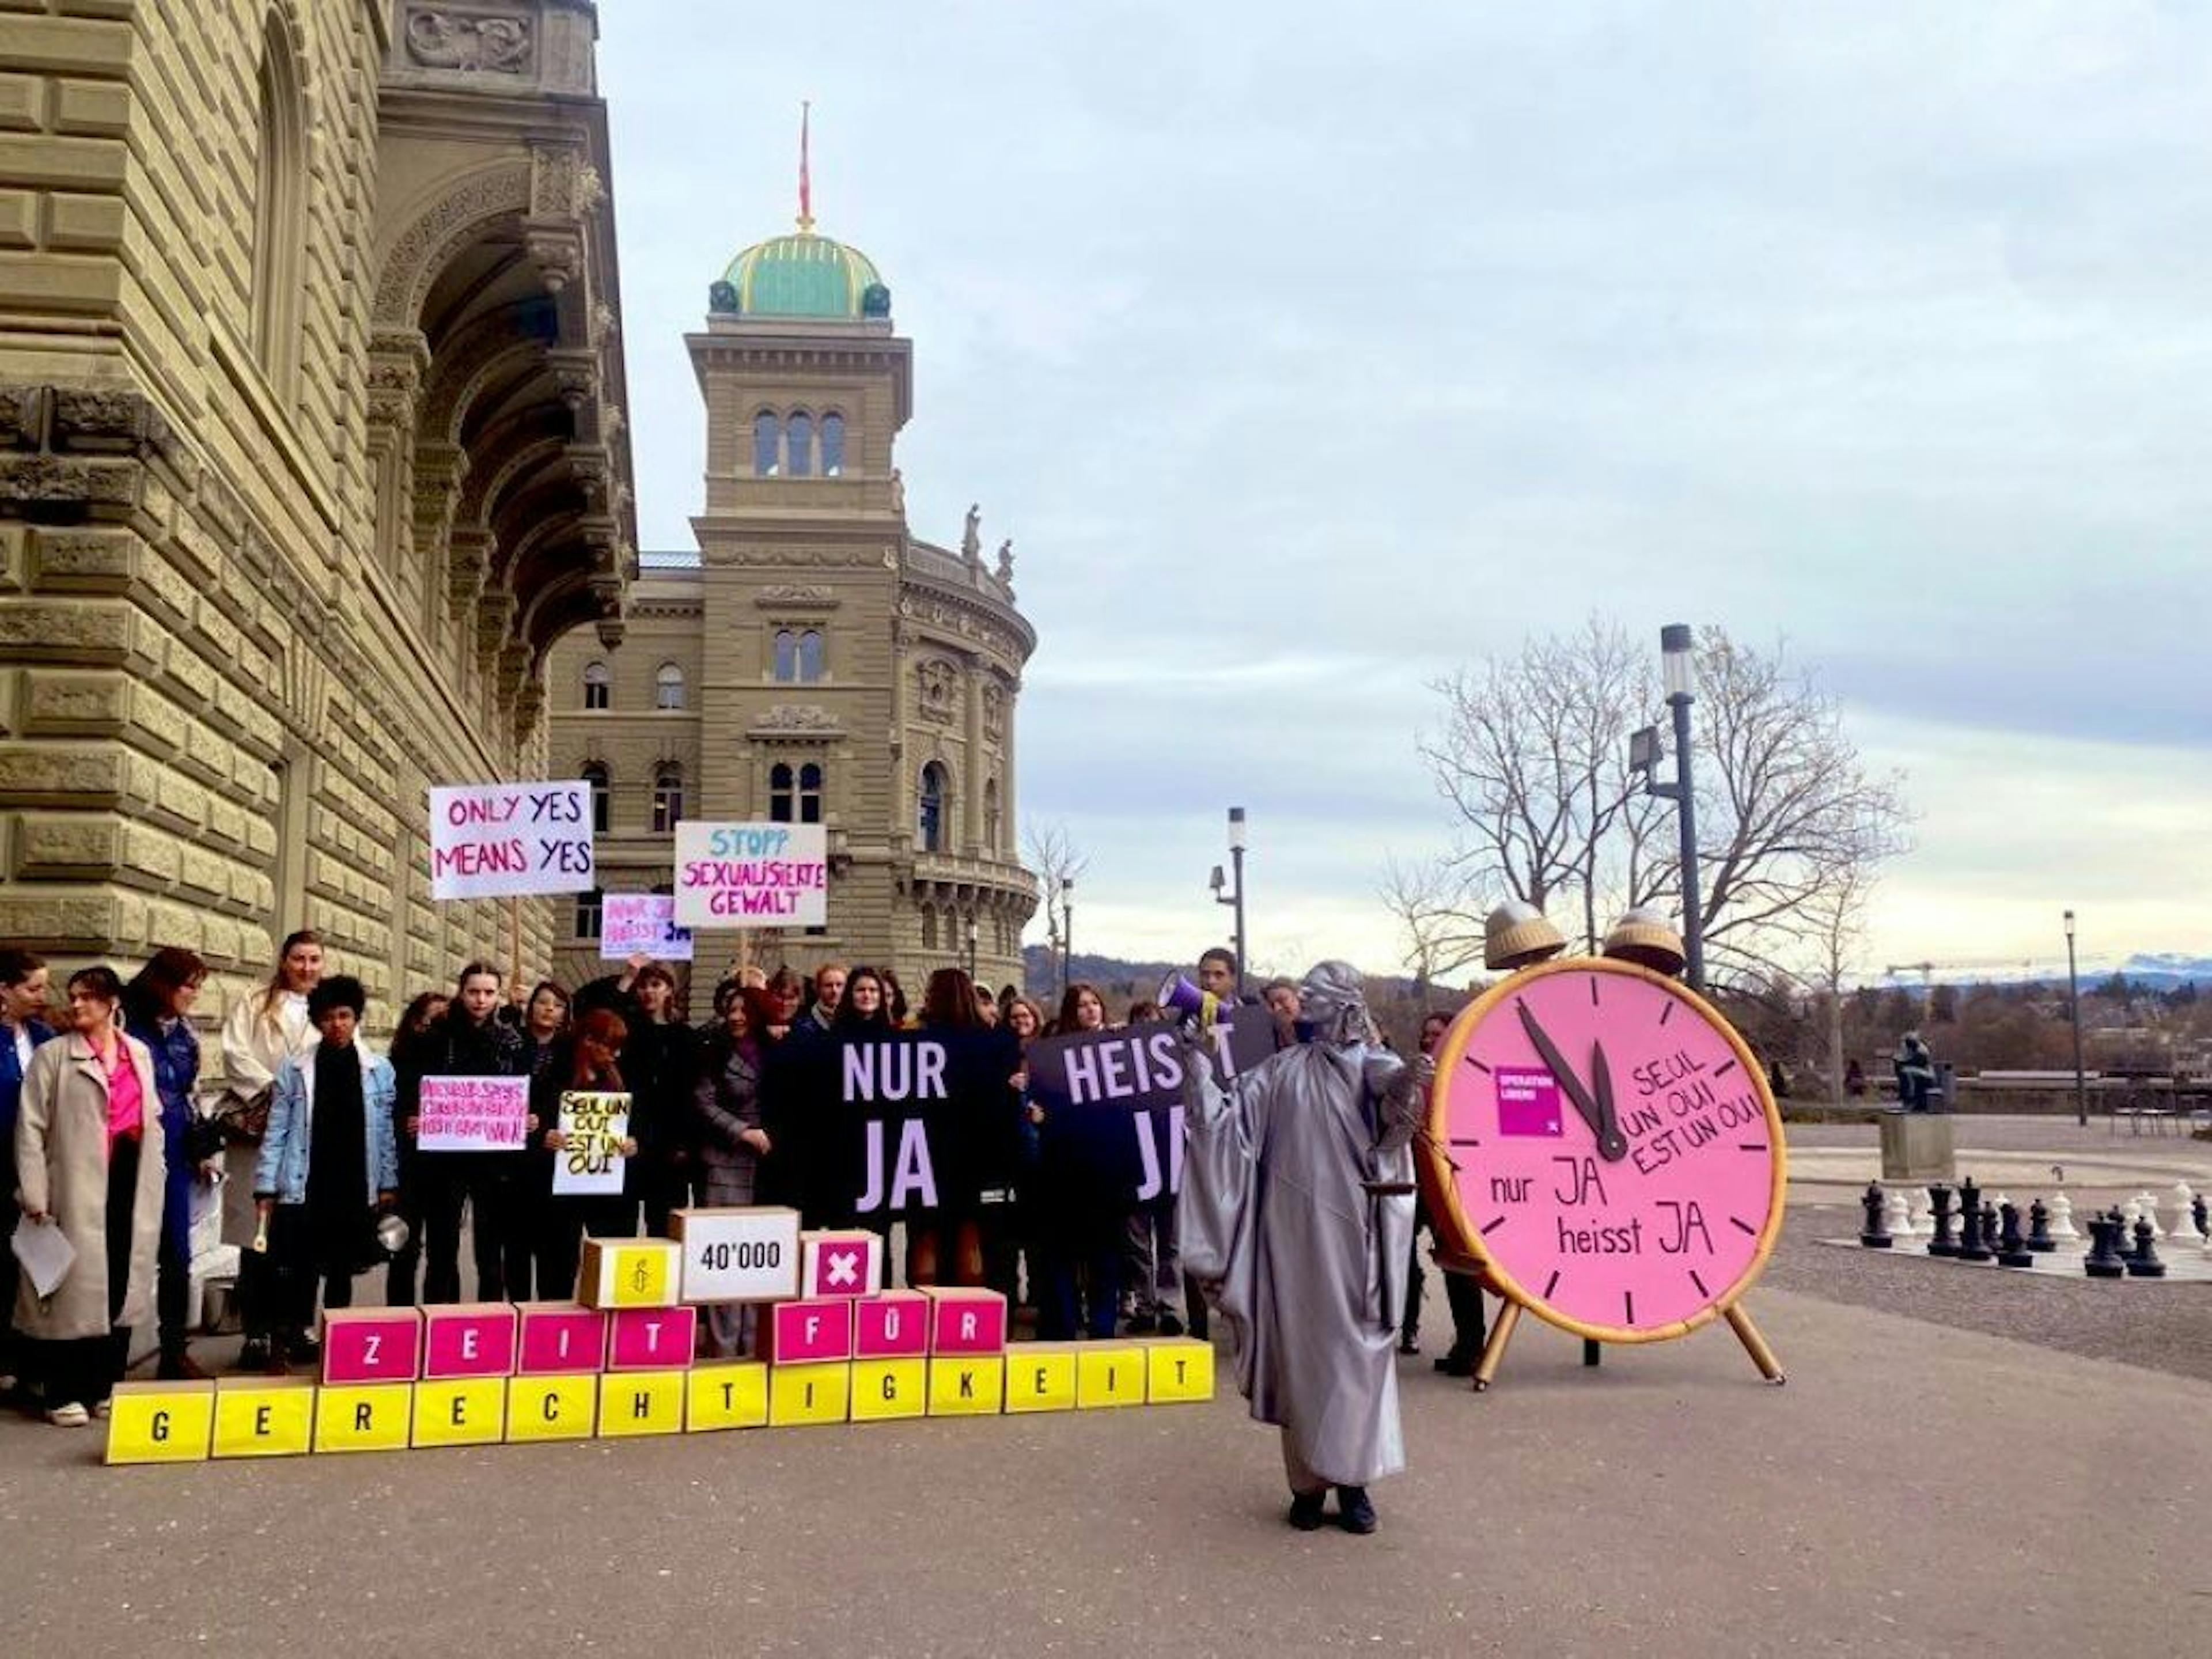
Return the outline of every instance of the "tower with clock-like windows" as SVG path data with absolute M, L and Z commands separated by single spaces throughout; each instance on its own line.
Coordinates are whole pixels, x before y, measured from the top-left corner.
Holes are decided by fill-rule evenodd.
M 894 966 L 914 995 L 933 967 L 969 965 L 991 986 L 1020 979 L 1020 932 L 1036 904 L 1035 882 L 1017 852 L 1015 712 L 1022 672 L 1036 637 L 1015 605 L 1010 552 L 987 553 L 972 511 L 954 548 L 921 541 L 908 530 L 895 445 L 911 412 L 913 344 L 893 330 L 889 288 L 866 254 L 814 231 L 804 213 L 796 230 L 745 248 L 710 287 L 705 325 L 685 338 L 708 419 L 704 503 L 693 522 L 696 551 L 644 554 L 627 633 L 616 650 L 577 635 L 556 650 L 550 675 L 555 769 L 593 781 L 601 822 L 599 866 L 606 891 L 665 888 L 678 818 L 766 819 L 825 824 L 833 867 L 827 928 L 755 937 L 754 959 L 805 969 L 826 960 Z M 599 973 L 598 903 L 580 900 L 560 966 L 571 983 Z M 709 981 L 735 951 L 734 934 L 702 940 L 696 976 Z

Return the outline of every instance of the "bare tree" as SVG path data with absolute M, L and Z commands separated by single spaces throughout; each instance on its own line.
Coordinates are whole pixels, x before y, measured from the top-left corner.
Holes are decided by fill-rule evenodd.
M 1079 850 L 1065 824 L 1058 821 L 1030 821 L 1025 827 L 1024 834 L 1024 857 L 1041 884 L 1049 945 L 1055 963 L 1060 961 L 1068 939 L 1069 883 L 1087 870 L 1090 857 Z
M 1447 709 L 1443 731 L 1421 749 L 1462 823 L 1454 868 L 1469 893 L 1518 897 L 1543 908 L 1564 890 L 1578 899 L 1585 949 L 1596 948 L 1600 915 L 1633 904 L 1678 904 L 1680 877 L 1672 806 L 1646 795 L 1625 765 L 1630 731 L 1656 718 L 1660 702 L 1648 662 L 1618 628 L 1594 620 L 1577 636 L 1530 641 L 1515 656 L 1462 671 L 1437 687 Z M 1844 885 L 1859 905 L 1881 863 L 1905 848 L 1907 818 L 1898 777 L 1869 773 L 1844 731 L 1838 702 L 1788 663 L 1784 647 L 1761 654 L 1708 629 L 1698 640 L 1697 804 L 1708 977 L 1744 985 L 1814 966 L 1827 928 L 1823 905 Z
M 1479 917 L 1470 920 L 1464 898 L 1464 886 L 1444 860 L 1407 862 L 1387 854 L 1377 896 L 1398 922 L 1407 949 L 1401 960 L 1413 972 L 1419 999 L 1425 1003 L 1430 988 L 1443 976 L 1481 961 L 1483 938 Z

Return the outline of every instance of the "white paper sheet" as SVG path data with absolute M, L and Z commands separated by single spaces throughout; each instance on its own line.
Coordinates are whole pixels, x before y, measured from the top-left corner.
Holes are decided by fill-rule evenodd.
M 10 1245 L 37 1297 L 49 1297 L 62 1282 L 76 1258 L 76 1249 L 58 1224 L 51 1220 L 34 1224 L 27 1215 L 20 1216 Z

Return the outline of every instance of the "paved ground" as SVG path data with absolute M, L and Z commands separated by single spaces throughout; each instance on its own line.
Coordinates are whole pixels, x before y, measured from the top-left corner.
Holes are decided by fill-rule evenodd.
M 1790 1373 L 1787 1388 L 1765 1388 L 1724 1329 L 1579 1365 L 1578 1344 L 1527 1322 L 1495 1392 L 1478 1398 L 1413 1359 L 1402 1371 L 1413 1471 L 1377 1488 L 1385 1529 L 1370 1540 L 1284 1528 L 1273 1436 L 1243 1420 L 1241 1402 L 1040 1418 L 769 1431 L 645 1442 L 116 1470 L 97 1467 L 97 1434 L 0 1421 L 0 1604 L 8 1653 L 143 1656 L 182 1645 L 239 1656 L 410 1652 L 687 1654 L 1300 1654 L 1332 1649 L 1626 1655 L 2121 1653 L 2166 1656 L 2198 1640 L 2212 1602 L 2203 1517 L 2212 1493 L 2212 1288 L 2030 1284 L 1819 1247 L 1850 1212 L 1804 1203 L 1751 1304 Z

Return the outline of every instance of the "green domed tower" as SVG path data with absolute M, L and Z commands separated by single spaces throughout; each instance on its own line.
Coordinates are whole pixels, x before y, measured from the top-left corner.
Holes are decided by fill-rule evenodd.
M 710 289 L 710 309 L 717 314 L 802 319 L 879 319 L 890 316 L 890 293 L 873 263 L 860 251 L 814 232 L 804 216 L 797 231 L 758 243 L 739 253 Z

